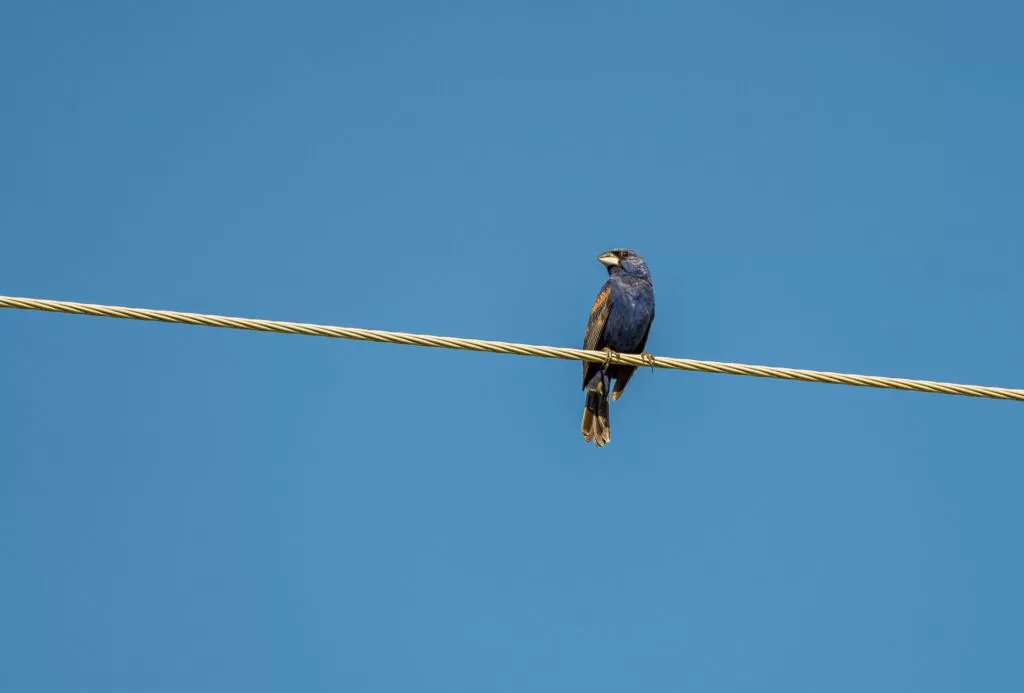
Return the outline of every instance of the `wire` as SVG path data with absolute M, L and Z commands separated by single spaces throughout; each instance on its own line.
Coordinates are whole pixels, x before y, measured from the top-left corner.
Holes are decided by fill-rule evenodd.
M 892 389 L 1018 401 L 1024 401 L 1024 390 L 908 379 L 687 359 L 624 354 L 561 347 L 543 346 L 487 340 L 459 338 L 366 329 L 180 312 L 17 297 L 0 296 L 0 308 L 6 308 L 127 319 L 356 340 L 572 360 L 716 373 L 888 389 Z

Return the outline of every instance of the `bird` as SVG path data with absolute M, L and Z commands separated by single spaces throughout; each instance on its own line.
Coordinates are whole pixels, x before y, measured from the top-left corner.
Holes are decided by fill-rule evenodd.
M 591 308 L 582 348 L 589 350 L 606 350 L 609 358 L 603 363 L 583 362 L 582 388 L 586 393 L 581 429 L 584 440 L 600 448 L 610 442 L 609 398 L 618 400 L 637 367 L 609 363 L 613 353 L 642 354 L 648 359 L 653 358 L 644 352 L 655 315 L 655 296 L 649 271 L 644 259 L 634 249 L 618 248 L 601 254 L 597 258 L 607 269 L 608 279 L 601 289 Z M 615 380 L 614 388 L 610 389 L 611 379 Z

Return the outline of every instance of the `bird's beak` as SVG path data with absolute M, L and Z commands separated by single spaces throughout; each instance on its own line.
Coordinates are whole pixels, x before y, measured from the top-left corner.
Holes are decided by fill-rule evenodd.
M 614 254 L 610 252 L 607 252 L 597 257 L 599 262 L 608 267 L 617 266 L 620 264 L 619 258 Z

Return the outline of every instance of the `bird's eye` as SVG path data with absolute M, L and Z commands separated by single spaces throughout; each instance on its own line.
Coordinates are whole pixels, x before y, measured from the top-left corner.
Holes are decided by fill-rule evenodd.
M 625 258 L 629 256 L 629 252 L 624 250 L 617 253 L 620 258 Z

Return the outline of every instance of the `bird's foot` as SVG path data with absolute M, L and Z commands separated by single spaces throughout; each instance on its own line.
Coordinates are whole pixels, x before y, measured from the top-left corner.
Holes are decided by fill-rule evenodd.
M 611 349 L 606 346 L 603 350 L 606 355 L 603 365 L 604 369 L 607 369 L 611 364 L 613 360 L 617 355 L 617 353 Z
M 656 363 L 655 358 L 652 354 L 645 352 L 639 355 L 644 364 L 645 365 L 651 368 L 652 372 L 653 372 Z

